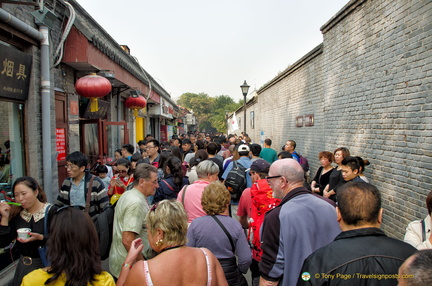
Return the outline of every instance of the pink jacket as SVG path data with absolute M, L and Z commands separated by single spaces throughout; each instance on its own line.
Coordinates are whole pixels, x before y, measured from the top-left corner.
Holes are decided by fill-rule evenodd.
M 202 194 L 206 186 L 211 183 L 207 182 L 209 181 L 198 180 L 193 183 L 193 184 L 185 186 L 178 194 L 177 200 L 183 204 L 186 212 L 188 216 L 188 223 L 191 223 L 194 219 L 198 217 L 205 216 L 206 214 L 203 209 L 201 204 L 201 200 Z M 187 188 L 184 199 L 183 202 L 183 191 Z

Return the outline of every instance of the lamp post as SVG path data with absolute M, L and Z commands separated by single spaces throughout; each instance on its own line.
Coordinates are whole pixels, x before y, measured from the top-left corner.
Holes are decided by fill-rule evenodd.
M 246 97 L 248 93 L 249 87 L 251 86 L 247 85 L 246 79 L 243 84 L 243 85 L 240 86 L 242 91 L 242 93 L 244 97 L 244 128 L 244 132 L 246 135 Z

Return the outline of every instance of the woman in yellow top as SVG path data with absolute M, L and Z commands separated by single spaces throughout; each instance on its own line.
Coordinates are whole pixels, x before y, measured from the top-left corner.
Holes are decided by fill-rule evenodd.
M 21 286 L 40 285 L 48 284 L 56 286 L 61 285 L 75 286 L 76 285 L 114 286 L 115 282 L 110 274 L 102 270 L 99 252 L 99 245 L 98 238 L 94 224 L 88 214 L 77 208 L 72 206 L 66 206 L 57 210 L 51 221 L 50 232 L 50 236 L 47 243 L 48 249 L 47 255 L 50 262 L 51 266 L 41 269 L 34 270 L 24 277 Z

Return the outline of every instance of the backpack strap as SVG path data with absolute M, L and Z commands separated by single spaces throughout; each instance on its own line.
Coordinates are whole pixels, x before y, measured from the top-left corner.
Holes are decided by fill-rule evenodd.
M 210 216 L 216 221 L 225 233 L 229 240 L 231 245 L 233 254 L 235 254 L 235 247 L 232 237 L 225 227 L 215 215 Z
M 162 180 L 162 183 L 163 181 L 172 192 L 175 192 L 174 188 L 165 180 Z
M 184 207 L 184 203 L 185 195 L 188 185 L 186 185 L 183 191 L 182 196 L 182 203 Z
M 421 220 L 422 232 L 422 241 L 423 243 L 426 239 L 426 231 L 425 220 L 423 219 Z
M 233 162 L 233 168 L 237 168 L 236 169 L 240 167 L 237 165 L 239 165 L 245 168 L 245 167 L 238 162 L 236 161 L 238 160 L 234 161 Z
M 90 200 L 91 196 L 92 188 L 93 181 L 95 177 L 96 176 L 92 175 L 91 176 L 88 187 L 86 199 L 85 210 L 88 214 L 89 212 L 90 204 Z

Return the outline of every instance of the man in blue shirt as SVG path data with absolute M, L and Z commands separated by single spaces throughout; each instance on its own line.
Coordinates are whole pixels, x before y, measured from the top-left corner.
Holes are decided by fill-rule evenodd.
M 250 150 L 249 146 L 245 144 L 240 144 L 237 149 L 238 154 L 239 153 L 240 157 L 236 162 L 241 165 L 247 169 L 249 169 L 252 163 L 250 157 L 249 159 L 249 154 Z M 229 173 L 233 167 L 233 162 L 232 163 L 231 161 L 225 170 L 222 176 L 222 179 L 226 179 Z M 250 176 L 249 175 L 249 171 L 246 171 L 245 175 L 246 179 L 246 187 L 249 188 L 252 186 L 252 181 Z
M 283 151 L 287 151 L 291 153 L 292 157 L 292 159 L 294 159 L 298 162 L 300 163 L 300 159 L 298 154 L 297 154 L 295 150 L 296 146 L 296 142 L 293 140 L 288 140 L 284 146 L 283 149 Z

